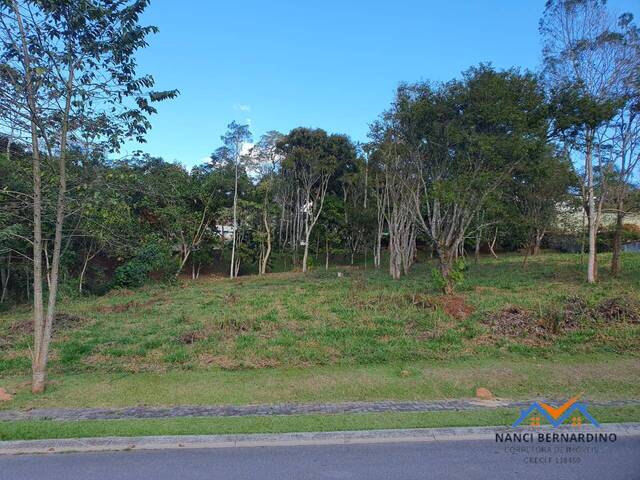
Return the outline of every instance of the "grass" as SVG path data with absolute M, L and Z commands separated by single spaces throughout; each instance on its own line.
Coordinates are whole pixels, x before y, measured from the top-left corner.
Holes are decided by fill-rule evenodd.
M 215 404 L 234 404 L 296 402 L 300 403 L 387 400 L 420 400 L 473 397 L 476 387 L 484 386 L 501 398 L 528 399 L 539 397 L 564 398 L 582 391 L 588 399 L 601 400 L 624 398 L 640 398 L 640 359 L 606 355 L 588 355 L 558 356 L 553 359 L 517 358 L 466 360 L 346 367 L 340 366 L 280 369 L 258 369 L 239 371 L 199 371 L 127 374 L 95 374 L 53 375 L 46 394 L 34 396 L 28 390 L 29 377 L 9 377 L 3 382 L 8 390 L 17 392 L 13 401 L 0 408 L 81 407 L 122 407 L 132 405 Z
M 563 314 L 567 298 L 578 296 L 593 310 L 606 299 L 623 297 L 640 302 L 640 255 L 624 255 L 624 274 L 618 279 L 608 278 L 604 266 L 598 285 L 584 284 L 584 266 L 577 255 L 547 254 L 531 258 L 527 269 L 522 268 L 520 256 L 508 255 L 471 264 L 457 295 L 471 313 L 466 319 L 448 316 L 430 276 L 432 263 L 419 262 L 408 277 L 393 282 L 384 271 L 360 268 L 317 270 L 308 273 L 282 273 L 229 280 L 211 277 L 169 285 L 155 284 L 135 291 L 119 290 L 102 297 L 63 298 L 51 352 L 49 388 L 43 396 L 29 393 L 30 309 L 22 306 L 0 313 L 0 385 L 16 396 L 0 408 L 16 408 L 196 404 L 233 404 L 291 402 L 334 402 L 360 400 L 421 400 L 471 397 L 480 385 L 502 398 L 565 398 L 580 392 L 588 399 L 640 398 L 640 325 L 623 319 L 580 318 L 576 329 L 543 335 L 525 331 L 507 337 L 492 331 L 486 320 L 513 304 L 537 322 Z M 433 414 L 330 416 L 228 419 L 189 419 L 110 422 L 0 422 L 0 434 L 8 438 L 96 434 L 203 433 L 373 428 L 470 424 L 506 424 L 513 421 L 512 412 L 492 411 Z M 620 415 L 616 419 L 638 419 L 637 408 L 603 410 L 601 415 Z
M 316 431 L 336 431 L 405 428 L 422 428 L 480 426 L 507 426 L 512 424 L 520 413 L 514 409 L 495 409 L 479 411 L 405 413 L 311 415 L 230 417 L 214 418 L 182 418 L 151 420 L 20 421 L 0 422 L 0 440 L 21 440 L 55 438 L 72 438 L 114 436 L 186 435 L 299 432 Z M 615 408 L 590 408 L 590 412 L 601 423 L 615 423 L 629 421 L 640 421 L 640 407 L 635 406 Z
M 409 277 L 393 282 L 384 271 L 345 268 L 345 277 L 337 278 L 335 270 L 317 270 L 304 277 L 300 272 L 245 277 L 235 280 L 207 278 L 171 286 L 156 284 L 135 291 L 119 290 L 106 296 L 63 300 L 59 311 L 68 315 L 55 332 L 50 364 L 52 374 L 168 372 L 174 370 L 232 370 L 283 367 L 352 366 L 466 358 L 494 358 L 512 354 L 522 357 L 549 357 L 561 353 L 577 354 L 604 353 L 635 355 L 640 351 L 640 327 L 623 322 L 601 323 L 587 321 L 576 331 L 544 339 L 526 337 L 505 339 L 489 335 L 483 319 L 511 303 L 540 317 L 560 308 L 567 297 L 577 295 L 594 305 L 606 298 L 623 295 L 640 301 L 640 255 L 626 254 L 624 275 L 618 279 L 604 278 L 595 287 L 583 283 L 583 266 L 576 255 L 549 254 L 532 258 L 527 269 L 522 269 L 520 256 L 512 255 L 471 265 L 459 293 L 475 312 L 465 320 L 453 320 L 439 308 L 424 308 L 412 302 L 413 295 L 438 296 L 430 276 L 431 264 L 418 263 Z M 5 376 L 29 373 L 30 312 L 27 306 L 0 313 L 0 370 Z

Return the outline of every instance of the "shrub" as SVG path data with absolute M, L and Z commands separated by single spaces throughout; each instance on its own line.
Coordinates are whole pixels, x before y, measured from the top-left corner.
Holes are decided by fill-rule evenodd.
M 454 288 L 462 283 L 464 279 L 464 273 L 468 268 L 463 258 L 459 258 L 455 260 L 452 266 L 450 276 L 451 283 Z M 438 289 L 443 290 L 446 284 L 446 281 L 442 273 L 439 269 L 433 269 L 431 270 L 432 279 Z
M 121 287 L 140 287 L 147 281 L 151 272 L 159 272 L 165 275 L 171 271 L 171 268 L 174 264 L 169 249 L 158 243 L 151 243 L 142 248 L 134 258 L 128 262 L 116 268 L 115 272 L 114 281 L 115 285 Z

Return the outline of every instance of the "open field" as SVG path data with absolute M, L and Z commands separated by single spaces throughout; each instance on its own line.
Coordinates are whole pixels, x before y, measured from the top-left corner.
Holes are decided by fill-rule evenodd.
M 107 296 L 62 300 L 51 355 L 51 385 L 44 397 L 35 397 L 28 392 L 30 328 L 29 308 L 16 309 L 0 314 L 0 381 L 16 398 L 0 408 L 20 408 L 52 406 L 102 406 L 241 403 L 456 398 L 472 396 L 475 388 L 483 385 L 499 396 L 512 398 L 561 397 L 580 391 L 592 398 L 639 398 L 640 390 L 636 381 L 640 373 L 640 329 L 634 302 L 640 301 L 640 257 L 631 255 L 625 259 L 625 272 L 619 279 L 608 279 L 603 267 L 601 283 L 591 287 L 583 282 L 583 268 L 577 255 L 548 254 L 532 258 L 526 271 L 522 269 L 520 256 L 505 256 L 497 260 L 485 258 L 470 267 L 456 300 L 446 303 L 431 283 L 429 263 L 419 263 L 408 278 L 393 282 L 384 271 L 360 268 L 344 269 L 344 277 L 337 279 L 336 270 L 246 277 L 235 280 L 207 278 L 171 286 L 156 284 L 134 291 L 117 291 Z
M 640 301 L 640 257 L 631 255 L 625 259 L 625 273 L 619 280 L 608 279 L 603 267 L 602 281 L 595 286 L 585 285 L 578 255 L 550 254 L 531 259 L 527 270 L 522 269 L 520 256 L 506 256 L 499 260 L 485 259 L 478 265 L 471 265 L 456 302 L 444 301 L 431 283 L 430 265 L 418 264 L 410 277 L 393 282 L 383 270 L 345 269 L 345 276 L 337 279 L 335 270 L 311 272 L 307 277 L 297 273 L 245 277 L 235 280 L 208 278 L 172 286 L 157 284 L 134 291 L 118 290 L 107 296 L 61 301 L 50 364 L 52 373 L 113 372 L 163 372 L 173 370 L 232 369 L 397 363 L 427 359 L 494 358 L 512 353 L 524 356 L 547 356 L 559 353 L 616 353 L 635 356 L 640 350 L 640 326 L 617 316 L 617 309 L 603 319 L 592 318 L 575 308 L 597 308 L 603 300 L 620 297 Z M 0 368 L 4 375 L 29 373 L 31 332 L 29 308 L 21 308 L 0 314 Z M 539 330 L 536 323 L 561 323 L 569 308 L 573 325 L 554 334 L 551 328 Z M 503 329 L 493 332 L 487 322 L 496 317 Z M 518 308 L 497 317 L 496 313 L 511 305 Z M 579 296 L 587 305 L 566 304 Z M 512 321 L 514 331 L 505 328 Z M 443 310 L 451 310 L 456 319 Z

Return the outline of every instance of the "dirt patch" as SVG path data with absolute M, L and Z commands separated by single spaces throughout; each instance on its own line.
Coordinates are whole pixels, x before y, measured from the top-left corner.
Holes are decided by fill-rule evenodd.
M 100 306 L 96 308 L 96 311 L 102 313 L 120 313 L 125 312 L 132 309 L 137 309 L 149 307 L 154 305 L 162 299 L 159 297 L 154 297 L 144 302 L 132 301 L 120 304 L 114 305 L 110 305 Z
M 75 328 L 83 324 L 89 323 L 87 318 L 77 315 L 65 313 L 59 313 L 55 315 L 53 325 L 54 333 L 65 329 Z
M 60 312 L 55 315 L 53 323 L 53 332 L 56 333 L 66 329 L 70 329 L 88 323 L 89 319 L 78 315 Z M 26 319 L 21 321 L 15 322 L 9 327 L 10 336 L 15 337 L 25 335 L 32 334 L 34 330 L 33 319 Z
M 606 322 L 614 322 L 627 321 L 633 323 L 640 323 L 640 307 L 637 302 L 627 298 L 621 297 L 615 297 L 602 301 L 597 307 L 596 312 L 599 318 Z
M 179 336 L 179 340 L 181 344 L 189 345 L 197 342 L 208 337 L 204 331 L 188 331 Z
M 457 320 L 462 320 L 468 318 L 475 310 L 475 308 L 467 303 L 464 297 L 452 295 L 430 296 L 419 294 L 413 294 L 408 297 L 410 301 L 416 308 L 433 309 L 440 308 L 449 316 Z
M 490 327 L 492 334 L 509 337 L 519 337 L 531 335 L 542 337 L 546 337 L 548 333 L 547 329 L 543 325 L 531 312 L 518 306 L 512 305 L 508 305 L 500 310 L 489 315 L 483 322 Z
M 608 323 L 617 322 L 623 322 L 640 323 L 640 307 L 637 302 L 631 299 L 623 297 L 616 297 L 603 300 L 595 307 L 590 306 L 582 297 L 575 296 L 567 298 L 559 310 L 552 310 L 546 314 L 546 319 L 553 328 L 554 332 L 565 331 L 571 331 L 579 329 L 586 322 L 603 321 Z
M 640 308 L 638 304 L 630 299 L 619 297 L 603 300 L 595 308 L 590 306 L 583 298 L 576 296 L 567 298 L 559 308 L 555 307 L 538 316 L 523 308 L 513 305 L 508 305 L 496 312 L 490 314 L 485 318 L 484 323 L 489 326 L 492 335 L 508 337 L 536 337 L 542 339 L 548 338 L 553 335 L 578 330 L 587 322 L 623 322 L 640 323 Z
M 9 330 L 12 335 L 10 336 L 18 336 L 33 333 L 34 328 L 32 320 L 29 319 L 15 322 L 10 326 Z

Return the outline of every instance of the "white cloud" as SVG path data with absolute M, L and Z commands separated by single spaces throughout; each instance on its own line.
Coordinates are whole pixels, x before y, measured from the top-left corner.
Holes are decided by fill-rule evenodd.
M 233 107 L 234 110 L 238 110 L 242 112 L 250 112 L 251 110 L 251 106 L 246 104 L 234 104 Z

